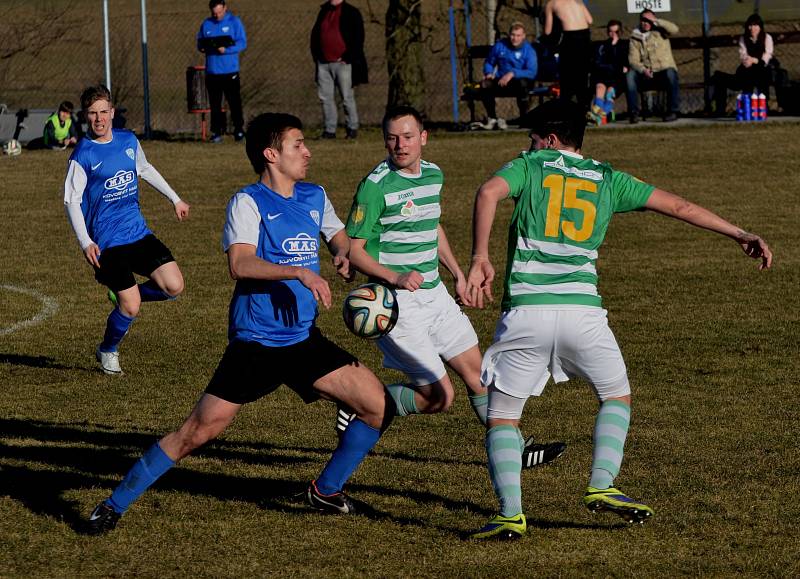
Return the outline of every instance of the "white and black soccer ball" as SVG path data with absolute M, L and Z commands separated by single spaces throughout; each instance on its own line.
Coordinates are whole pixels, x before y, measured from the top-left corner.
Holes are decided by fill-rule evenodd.
M 22 151 L 22 147 L 19 141 L 15 139 L 12 139 L 3 145 L 3 154 L 9 156 L 15 156 L 20 155 Z
M 343 316 L 345 324 L 352 333 L 359 337 L 369 339 L 377 339 L 389 333 L 396 324 L 399 313 L 399 308 L 394 290 L 378 283 L 367 283 L 356 288 L 350 292 L 344 300 L 343 309 Z

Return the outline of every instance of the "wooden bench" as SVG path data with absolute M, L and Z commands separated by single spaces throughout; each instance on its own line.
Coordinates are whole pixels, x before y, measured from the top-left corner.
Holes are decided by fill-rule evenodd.
M 733 34 L 712 35 L 705 37 L 670 37 L 670 44 L 673 51 L 690 50 L 703 51 L 704 49 L 727 48 L 738 47 L 741 33 Z M 780 32 L 770 32 L 777 51 L 781 44 L 789 44 L 800 43 L 800 30 Z M 689 91 L 705 90 L 707 86 L 705 81 L 679 81 L 679 88 L 682 94 Z M 666 98 L 663 89 L 656 90 L 659 95 L 659 99 L 666 103 Z M 711 71 L 709 71 L 709 83 L 711 83 Z M 709 84 L 707 88 L 711 91 L 713 87 Z M 776 86 L 776 94 L 781 88 Z M 680 77 L 680 64 L 678 69 Z
M 470 113 L 470 122 L 476 122 L 475 103 L 482 100 L 484 90 L 480 85 L 483 78 L 482 63 L 476 74 L 476 60 L 486 60 L 493 46 L 487 45 L 475 45 L 468 48 L 467 55 L 467 80 L 464 85 L 460 100 L 467 102 Z M 555 61 L 548 68 L 548 60 L 543 49 L 536 43 L 531 43 L 537 54 L 539 71 L 533 84 L 527 89 L 527 96 L 531 98 L 538 97 L 540 104 L 546 98 L 556 96 L 558 84 L 555 78 Z M 493 89 L 494 96 L 499 98 L 508 97 L 516 98 L 521 95 L 518 89 L 505 87 L 497 87 Z M 547 73 L 553 71 L 552 75 Z

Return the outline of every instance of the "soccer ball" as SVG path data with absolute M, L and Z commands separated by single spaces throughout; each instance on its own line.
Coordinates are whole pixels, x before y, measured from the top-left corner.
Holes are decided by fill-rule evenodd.
M 378 283 L 367 283 L 356 288 L 350 292 L 344 300 L 343 311 L 343 316 L 345 324 L 351 332 L 357 336 L 368 339 L 377 339 L 389 333 L 397 322 L 399 310 L 394 290 Z
M 20 155 L 22 151 L 22 147 L 19 141 L 14 138 L 3 145 L 3 154 L 10 156 L 15 156 Z

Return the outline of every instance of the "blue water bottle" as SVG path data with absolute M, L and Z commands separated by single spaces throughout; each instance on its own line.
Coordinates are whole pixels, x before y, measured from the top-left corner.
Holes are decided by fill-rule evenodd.
M 752 121 L 752 105 L 750 95 L 742 93 L 742 97 L 744 106 L 744 121 Z
M 736 121 L 744 121 L 744 97 L 743 93 L 738 93 L 736 100 Z

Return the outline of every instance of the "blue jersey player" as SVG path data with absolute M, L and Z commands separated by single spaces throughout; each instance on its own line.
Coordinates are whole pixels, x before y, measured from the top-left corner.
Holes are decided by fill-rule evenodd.
M 236 193 L 229 203 L 223 237 L 230 274 L 237 281 L 229 310 L 229 344 L 204 394 L 182 426 L 153 445 L 137 462 L 109 498 L 97 505 L 88 522 L 88 532 L 96 535 L 111 530 L 131 503 L 180 459 L 219 434 L 230 424 L 243 404 L 257 400 L 285 383 L 307 403 L 321 398 L 345 404 L 357 414 L 340 438 L 337 448 L 317 479 L 310 483 L 304 496 L 311 507 L 321 511 L 344 514 L 356 512 L 353 502 L 341 489 L 384 431 L 395 412 L 394 403 L 377 377 L 354 357 L 324 337 L 315 325 L 319 301 L 328 309 L 331 304 L 331 292 L 327 282 L 320 276 L 319 245 L 320 233 L 328 245 L 338 274 L 350 280 L 349 257 L 350 241 L 322 187 L 304 182 L 311 155 L 305 144 L 300 120 L 290 115 L 268 113 L 257 116 L 247 128 L 246 152 L 260 180 Z
M 81 104 L 89 126 L 89 136 L 81 140 L 70 158 L 65 181 L 64 201 L 67 215 L 87 261 L 94 267 L 96 280 L 109 288 L 109 297 L 115 306 L 108 318 L 104 337 L 96 351 L 96 357 L 105 374 L 121 374 L 118 347 L 137 315 L 142 302 L 175 299 L 184 289 L 183 277 L 169 249 L 152 234 L 141 213 L 139 202 L 139 175 L 173 203 L 176 216 L 180 221 L 188 217 L 189 205 L 182 201 L 155 168 L 149 164 L 135 135 L 131 131 L 111 129 L 114 112 L 110 93 L 106 87 L 99 85 L 85 89 L 81 97 Z M 149 277 L 147 282 L 137 284 L 134 274 Z

